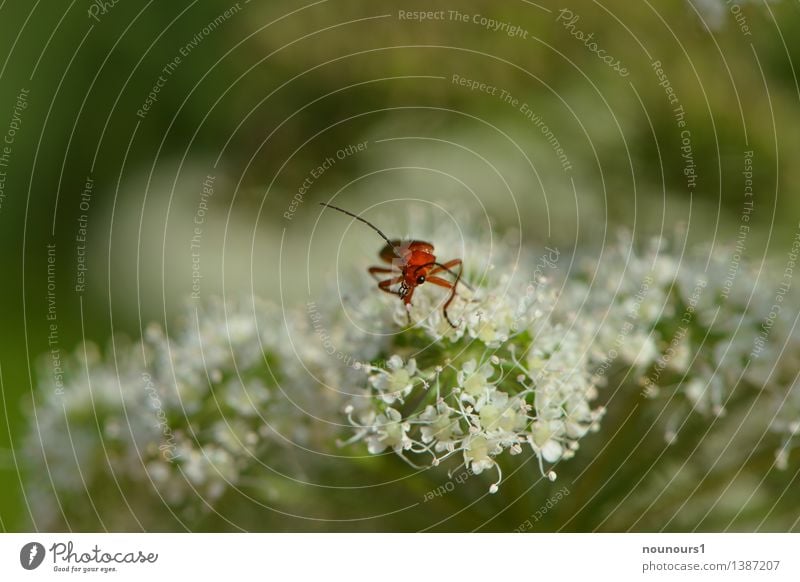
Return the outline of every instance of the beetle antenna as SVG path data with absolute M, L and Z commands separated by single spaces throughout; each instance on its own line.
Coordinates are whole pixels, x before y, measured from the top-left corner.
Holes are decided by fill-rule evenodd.
M 395 248 L 395 246 L 388 238 L 384 233 L 371 223 L 359 216 L 348 211 L 333 205 L 322 202 L 319 202 L 320 205 L 328 207 L 334 209 L 352 217 L 364 223 L 370 227 L 374 230 L 387 242 L 390 247 Z

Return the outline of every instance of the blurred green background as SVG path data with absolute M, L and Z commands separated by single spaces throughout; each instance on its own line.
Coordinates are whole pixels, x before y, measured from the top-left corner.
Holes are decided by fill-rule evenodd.
M 290 297 L 304 286 L 305 269 L 319 279 L 335 276 L 336 244 L 307 258 L 305 243 L 318 215 L 315 204 L 338 193 L 340 204 L 358 210 L 380 202 L 383 228 L 402 234 L 414 232 L 405 208 L 429 210 L 433 204 L 486 209 L 498 234 L 521 228 L 525 242 L 591 249 L 621 225 L 641 236 L 672 232 L 685 223 L 693 243 L 733 244 L 742 214 L 744 151 L 752 150 L 756 198 L 747 253 L 755 260 L 783 254 L 797 227 L 799 215 L 800 92 L 795 64 L 800 62 L 800 5 L 796 1 L 742 4 L 739 22 L 724 2 L 528 1 L 392 2 L 325 1 L 315 2 L 118 2 L 114 4 L 79 2 L 4 2 L 0 7 L 0 133 L 10 127 L 21 91 L 29 91 L 9 155 L 0 216 L 4 284 L 0 289 L 0 357 L 4 430 L 0 430 L 0 527 L 11 531 L 31 528 L 21 499 L 26 467 L 17 447 L 27 430 L 40 355 L 48 351 L 47 245 L 55 245 L 58 343 L 66 354 L 87 338 L 103 347 L 113 333 L 138 338 L 148 321 L 172 322 L 192 290 L 191 238 L 206 179 L 214 184 L 203 229 L 203 294 L 255 292 L 264 298 Z M 616 498 L 594 498 L 576 491 L 558 509 L 571 515 L 591 498 L 566 529 L 617 529 L 613 511 L 637 482 L 636 466 L 614 471 L 631 451 L 622 433 L 613 454 L 588 437 L 586 447 L 564 470 L 576 475 L 589 467 L 599 478 L 620 480 Z M 447 522 L 446 529 L 469 529 L 496 515 L 486 528 L 507 529 L 548 496 L 525 501 L 529 477 L 511 475 L 504 499 L 492 498 Z M 679 128 L 652 61 L 660 61 L 686 115 L 698 177 L 695 188 L 687 188 Z M 545 134 L 516 107 L 498 96 L 453 83 L 453 74 L 488 84 L 531 106 L 552 131 L 571 163 L 566 171 Z M 343 147 L 365 141 L 367 150 L 338 161 L 310 186 L 290 221 L 284 215 L 310 171 Z M 573 29 L 594 33 L 595 42 L 630 70 L 625 78 L 606 65 L 558 20 L 561 8 L 580 16 Z M 654 508 L 636 508 L 644 517 L 638 529 L 660 529 L 659 512 L 673 511 L 677 501 L 665 495 Z M 421 21 L 400 18 L 399 10 L 458 10 L 470 18 Z M 86 214 L 86 287 L 78 292 L 78 241 Z M 518 26 L 525 32 L 513 37 L 472 21 L 474 14 Z M 316 235 L 334 242 L 343 223 L 323 220 Z M 265 529 L 304 529 L 312 526 L 272 516 Z M 641 435 L 650 424 L 638 411 L 624 429 Z M 276 275 L 279 254 L 287 264 L 298 264 L 281 283 Z M 419 512 L 400 525 L 415 530 L 431 523 Z M 743 530 L 761 519 L 735 513 Z M 87 206 L 80 206 L 88 177 L 94 182 Z M 151 108 L 142 110 L 155 86 L 159 89 Z M 670 448 L 673 463 L 686 451 Z M 329 504 L 348 503 L 332 493 Z

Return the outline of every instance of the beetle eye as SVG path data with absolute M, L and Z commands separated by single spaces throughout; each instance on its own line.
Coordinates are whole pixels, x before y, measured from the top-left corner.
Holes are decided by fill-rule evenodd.
M 423 284 L 425 281 L 426 280 L 424 276 L 419 276 L 417 279 L 416 283 L 419 285 Z

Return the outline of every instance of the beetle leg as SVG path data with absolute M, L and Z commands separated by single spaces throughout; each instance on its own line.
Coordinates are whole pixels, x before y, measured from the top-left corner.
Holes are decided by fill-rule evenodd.
M 396 277 L 379 281 L 378 286 L 382 291 L 395 295 L 397 295 L 397 293 L 388 288 L 402 281 L 402 276 L 398 276 Z
M 461 259 L 454 259 L 443 264 L 439 263 L 434 263 L 435 267 L 429 273 L 433 275 L 445 271 L 456 277 L 456 282 L 459 282 L 473 292 L 474 290 L 471 285 L 468 284 L 464 281 L 460 280 L 463 269 L 463 263 Z M 450 269 L 458 265 L 460 268 L 457 274 Z
M 454 328 L 458 327 L 450 320 L 447 311 L 447 309 L 455 297 L 456 287 L 460 278 L 460 274 L 459 272 L 455 282 L 452 283 L 437 276 L 428 276 L 427 281 L 434 284 L 451 290 L 449 297 L 443 306 L 443 313 L 448 323 Z
M 410 287 L 407 294 L 402 298 L 405 307 L 407 318 L 407 322 L 409 326 L 412 324 L 410 313 L 411 300 L 416 287 Z
M 376 274 L 397 274 L 397 276 L 384 280 L 378 280 L 378 287 L 383 291 L 395 295 L 400 295 L 406 309 L 407 320 L 409 327 L 412 323 L 409 308 L 413 294 L 414 286 L 407 290 L 407 295 L 401 295 L 396 291 L 391 291 L 390 287 L 398 283 L 402 283 L 404 279 L 402 271 L 396 268 L 388 268 L 375 266 L 368 269 L 369 274 L 373 276 L 377 280 Z
M 391 290 L 390 287 L 398 283 L 402 282 L 404 276 L 401 275 L 377 282 L 379 289 L 387 293 L 394 295 L 398 295 L 398 292 Z M 412 288 L 412 292 L 402 298 L 404 305 L 406 308 L 407 321 L 409 326 L 411 325 L 410 311 L 407 309 L 410 302 L 411 295 L 414 293 Z M 395 270 L 389 269 L 385 269 L 378 267 L 374 267 L 369 270 L 372 275 L 373 268 L 377 274 L 377 272 L 398 272 Z
M 368 269 L 368 273 L 372 276 L 377 280 L 376 274 L 396 274 L 400 272 L 396 269 L 392 268 L 387 268 L 374 266 L 369 268 Z

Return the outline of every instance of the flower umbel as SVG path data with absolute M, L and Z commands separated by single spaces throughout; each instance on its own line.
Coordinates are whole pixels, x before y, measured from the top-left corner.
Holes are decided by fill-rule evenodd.
M 426 464 L 435 465 L 456 454 L 475 475 L 494 468 L 499 476 L 489 491 L 498 491 L 502 474 L 497 459 L 505 450 L 514 455 L 528 447 L 536 455 L 543 477 L 553 478 L 552 471 L 545 471 L 544 463 L 552 464 L 572 456 L 578 440 L 597 424 L 604 410 L 590 406 L 595 394 L 589 353 L 578 329 L 556 322 L 554 293 L 514 284 L 507 275 L 470 291 L 460 289 L 450 309 L 459 318 L 456 329 L 446 324 L 437 307 L 442 295 L 435 289 L 419 288 L 411 312 L 413 326 L 394 337 L 394 345 L 387 346 L 387 369 L 365 365 L 367 393 L 355 396 L 347 411 L 359 408 L 358 418 L 349 417 L 356 431 L 350 442 L 365 439 L 369 452 L 378 453 L 390 448 L 415 467 L 427 456 Z
M 64 385 L 59 387 L 45 368 L 36 402 L 36 426 L 27 439 L 26 456 L 32 464 L 31 475 L 48 474 L 54 490 L 43 479 L 33 479 L 28 489 L 37 523 L 60 528 L 68 521 L 62 506 L 81 507 L 84 490 L 120 491 L 132 508 L 149 508 L 126 516 L 110 496 L 97 496 L 94 505 L 107 521 L 86 528 L 130 529 L 161 522 L 165 505 L 178 526 L 200 523 L 231 500 L 254 500 L 293 499 L 297 481 L 324 481 L 347 461 L 335 443 L 355 445 L 354 455 L 396 455 L 415 467 L 457 464 L 470 474 L 497 473 L 488 491 L 500 490 L 504 458 L 516 454 L 535 461 L 543 478 L 556 479 L 552 465 L 574 457 L 583 437 L 598 429 L 605 409 L 595 404 L 599 387 L 610 385 L 655 408 L 659 398 L 667 410 L 665 436 L 671 445 L 690 420 L 735 421 L 736 406 L 755 401 L 747 416 L 757 448 L 773 452 L 772 467 L 787 468 L 800 442 L 800 326 L 795 325 L 798 286 L 785 284 L 786 262 L 776 276 L 768 276 L 722 249 L 678 257 L 659 241 L 637 254 L 631 239 L 623 237 L 605 250 L 604 260 L 589 259 L 565 276 L 558 294 L 543 280 L 521 281 L 513 261 L 501 251 L 489 258 L 498 268 L 473 262 L 490 245 L 480 243 L 465 251 L 464 279 L 448 309 L 454 328 L 441 313 L 449 290 L 421 284 L 408 313 L 400 300 L 365 285 L 360 293 L 350 288 L 340 298 L 326 292 L 303 308 L 279 309 L 276 305 L 255 300 L 191 304 L 183 321 L 167 330 L 152 324 L 137 344 L 114 339 L 105 357 L 88 343 L 63 361 Z M 360 466 L 381 471 L 378 459 Z M 781 297 L 772 301 L 752 301 L 759 297 Z

